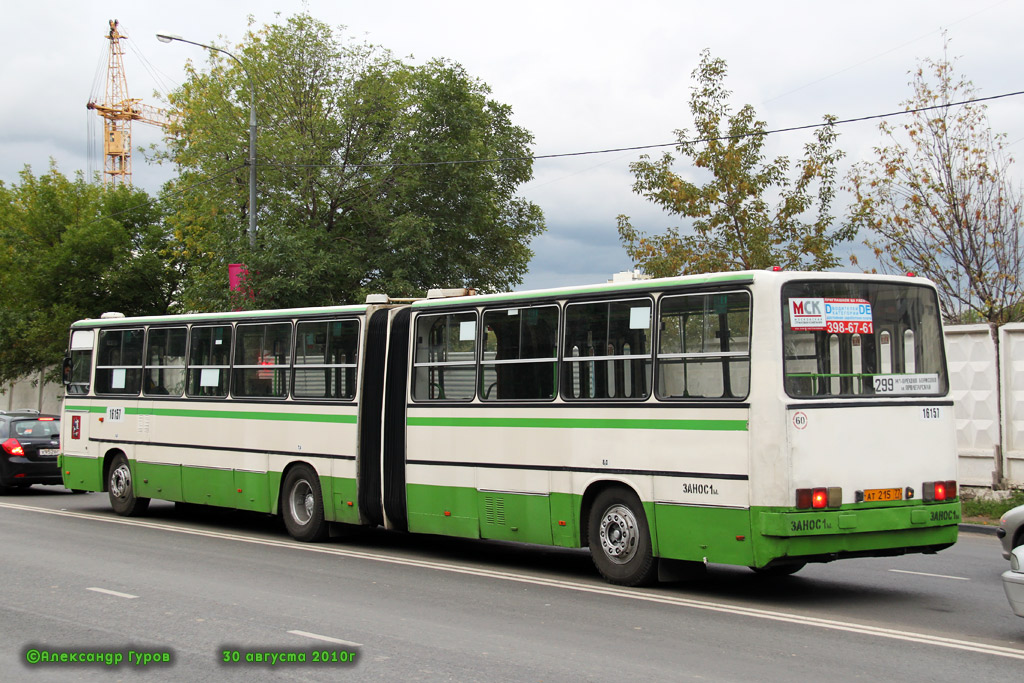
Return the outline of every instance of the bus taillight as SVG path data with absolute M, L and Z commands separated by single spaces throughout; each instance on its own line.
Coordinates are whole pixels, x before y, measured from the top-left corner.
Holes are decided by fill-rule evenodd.
M 923 482 L 923 500 L 926 502 L 936 502 L 956 499 L 957 495 L 957 483 L 955 480 L 945 481 Z
M 796 509 L 813 509 L 836 508 L 841 507 L 842 499 L 842 487 L 819 487 L 814 489 L 809 488 L 796 490 Z

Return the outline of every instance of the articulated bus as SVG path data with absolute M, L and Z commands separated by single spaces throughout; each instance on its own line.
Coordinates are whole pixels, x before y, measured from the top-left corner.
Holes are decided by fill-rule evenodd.
M 657 579 L 659 566 L 742 565 L 764 573 L 789 574 L 810 562 L 941 550 L 956 542 L 959 518 L 954 427 L 937 294 L 933 285 L 920 277 L 757 271 L 629 281 L 575 288 L 487 295 L 439 290 L 422 300 L 399 302 L 374 294 L 364 305 L 130 318 L 112 314 L 73 323 L 65 366 L 60 469 L 70 489 L 106 491 L 117 514 L 142 514 L 151 498 L 280 514 L 291 536 L 309 542 L 324 538 L 331 523 L 377 526 L 399 531 L 589 548 L 599 572 L 610 582 L 637 586 Z

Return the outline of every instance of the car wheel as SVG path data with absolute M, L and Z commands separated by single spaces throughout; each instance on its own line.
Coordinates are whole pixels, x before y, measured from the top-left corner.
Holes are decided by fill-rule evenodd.
M 118 454 L 113 458 L 107 475 L 108 493 L 111 506 L 116 513 L 123 516 L 135 516 L 145 514 L 151 499 L 135 497 L 131 471 L 127 458 L 122 454 Z
M 283 483 L 281 502 L 282 514 L 287 531 L 296 540 L 307 542 L 322 540 L 327 535 L 328 525 L 325 519 L 323 501 L 319 479 L 315 471 L 304 465 L 299 465 L 288 471 Z
M 629 586 L 647 585 L 655 579 L 657 568 L 653 556 L 649 528 L 641 502 L 634 492 L 624 488 L 617 487 L 603 490 L 596 498 L 591 508 L 588 527 L 588 540 L 594 564 L 605 579 L 614 584 Z

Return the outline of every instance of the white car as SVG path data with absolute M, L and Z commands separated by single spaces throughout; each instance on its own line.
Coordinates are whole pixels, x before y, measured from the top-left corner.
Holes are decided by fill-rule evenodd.
M 1002 574 L 1003 586 L 1012 610 L 1018 616 L 1024 617 L 1024 546 L 1019 546 L 1012 551 L 1010 559 L 1010 569 Z
M 1003 558 L 1010 559 L 1012 550 L 1019 546 L 1024 545 L 1024 504 L 1011 509 L 1002 516 L 997 533 L 1003 548 Z

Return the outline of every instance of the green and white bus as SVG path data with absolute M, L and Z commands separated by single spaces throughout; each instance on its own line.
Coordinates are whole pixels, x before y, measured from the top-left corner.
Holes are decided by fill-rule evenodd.
M 634 586 L 652 581 L 667 562 L 740 564 L 767 573 L 791 573 L 809 562 L 943 550 L 955 542 L 960 518 L 954 424 L 935 286 L 921 278 L 827 273 L 750 271 L 491 295 L 439 291 L 412 303 L 372 295 L 364 305 L 134 318 L 111 315 L 73 323 L 65 366 L 61 467 L 67 488 L 107 492 L 115 512 L 140 515 L 152 498 L 281 514 L 291 536 L 308 542 L 324 538 L 330 523 L 379 526 L 394 530 L 590 549 L 598 570 L 610 582 Z

